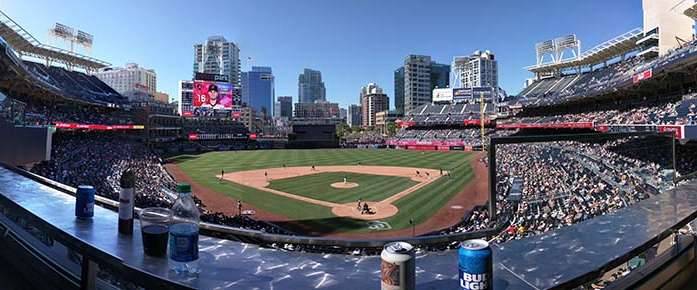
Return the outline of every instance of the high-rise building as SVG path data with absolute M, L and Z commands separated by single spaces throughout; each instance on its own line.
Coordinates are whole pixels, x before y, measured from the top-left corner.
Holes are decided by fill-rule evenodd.
M 340 108 L 339 111 L 339 118 L 343 120 L 344 120 L 345 123 L 347 120 L 347 109 L 345 108 Z
M 178 114 L 183 115 L 193 112 L 193 81 L 189 80 L 180 80 L 178 87 Z
M 292 100 L 292 96 L 281 96 L 279 97 L 278 98 L 278 111 L 274 112 L 276 116 L 291 119 L 293 115 Z
M 404 87 L 404 67 L 402 66 L 394 71 L 394 96 L 395 108 L 398 113 L 403 114 L 404 112 L 404 98 L 405 94 Z
M 348 107 L 348 111 L 347 122 L 349 126 L 354 127 L 362 126 L 362 118 L 361 120 L 362 113 L 362 109 L 360 105 L 357 105 L 353 104 Z
M 223 75 L 229 76 L 230 82 L 237 86 L 240 86 L 240 76 L 241 68 L 239 56 L 239 48 L 234 42 L 228 42 L 223 36 L 210 36 L 205 44 L 194 44 L 194 60 L 193 67 L 194 75 L 196 72 L 203 73 Z
M 422 55 L 410 55 L 405 58 L 404 65 L 404 114 L 408 113 L 420 106 L 431 102 L 431 57 Z
M 253 66 L 251 71 L 242 73 L 241 78 L 241 99 L 243 104 L 268 117 L 272 116 L 274 108 L 273 107 L 275 97 L 274 78 L 271 67 L 261 67 Z
M 149 100 L 153 98 L 156 92 L 156 85 L 157 81 L 155 71 L 151 69 L 145 69 L 134 63 L 129 63 L 124 67 L 110 67 L 101 69 L 93 74 L 98 78 L 118 92 L 132 101 L 136 101 Z
M 432 61 L 430 56 L 424 55 L 409 55 L 404 60 L 404 67 L 402 68 L 404 72 L 404 105 L 404 109 L 400 111 L 399 103 L 402 101 L 395 100 L 395 104 L 397 108 L 397 113 L 404 114 L 410 112 L 420 106 L 430 103 L 432 99 L 432 92 L 434 88 L 447 88 L 450 84 L 450 66 Z M 395 93 L 398 93 L 398 76 L 402 73 L 398 68 L 395 72 Z
M 371 127 L 375 126 L 375 114 L 379 112 L 385 111 L 389 109 L 389 99 L 380 87 L 374 83 L 370 83 L 361 89 L 360 95 L 362 111 L 362 127 Z
M 497 62 L 493 53 L 487 50 L 488 51 L 475 51 L 471 56 L 459 56 L 454 58 L 452 64 L 451 84 L 453 88 L 492 87 L 498 87 L 498 75 Z
M 320 71 L 309 69 L 304 69 L 304 72 L 299 75 L 298 82 L 298 103 L 313 103 L 317 101 L 326 101 L 326 91 L 324 83 L 322 80 L 322 76 Z
M 295 103 L 295 118 L 306 119 L 320 119 L 339 118 L 339 108 L 338 103 L 332 103 L 324 101 L 317 101 L 313 103 Z
M 450 65 L 436 63 L 435 61 L 431 61 L 431 90 L 438 88 L 448 88 L 450 84 Z

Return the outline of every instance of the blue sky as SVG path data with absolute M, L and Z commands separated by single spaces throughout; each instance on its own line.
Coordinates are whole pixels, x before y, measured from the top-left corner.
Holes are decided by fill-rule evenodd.
M 344 108 L 347 104 L 357 103 L 360 87 L 373 81 L 385 89 L 393 106 L 393 72 L 408 54 L 425 54 L 442 63 L 450 63 L 454 55 L 468 55 L 475 50 L 492 50 L 498 58 L 500 85 L 510 93 L 519 93 L 525 79 L 532 76 L 522 68 L 535 63 L 534 43 L 574 32 L 581 39 L 583 50 L 642 25 L 641 0 L 595 0 L 573 1 L 549 0 L 529 1 L 495 0 L 482 1 L 460 0 L 443 1 L 437 0 L 286 0 L 208 1 L 148 0 L 94 1 L 0 0 L 0 8 L 42 42 L 52 44 L 59 44 L 48 38 L 48 30 L 56 21 L 86 31 L 95 35 L 95 44 L 90 55 L 120 66 L 130 61 L 157 70 L 158 90 L 176 95 L 178 80 L 192 78 L 193 44 L 205 41 L 209 35 L 222 35 L 240 46 L 243 71 L 249 69 L 248 57 L 253 58 L 253 65 L 272 66 L 276 79 L 276 96 L 291 95 L 297 102 L 297 76 L 305 67 L 322 71 L 329 101 L 339 102 Z

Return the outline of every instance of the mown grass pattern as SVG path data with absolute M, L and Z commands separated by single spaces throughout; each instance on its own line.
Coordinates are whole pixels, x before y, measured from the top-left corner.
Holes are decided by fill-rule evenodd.
M 412 193 L 396 202 L 399 212 L 386 220 L 395 229 L 410 227 L 409 220 L 413 219 L 417 224 L 426 220 L 456 194 L 464 188 L 474 175 L 469 164 L 472 155 L 466 152 L 444 152 L 428 151 L 424 152 L 403 150 L 375 149 L 317 149 L 315 150 L 270 150 L 213 152 L 195 156 L 185 155 L 172 158 L 193 180 L 200 184 L 261 209 L 279 214 L 314 227 L 321 227 L 316 230 L 324 233 L 350 231 L 368 232 L 367 227 L 358 227 L 355 220 L 338 219 L 331 213 L 331 209 L 280 196 L 230 182 L 220 182 L 215 176 L 220 174 L 221 169 L 230 172 L 287 166 L 357 165 L 359 163 L 363 165 L 397 166 L 451 170 L 451 176 L 442 178 Z M 388 188 L 387 184 L 378 185 L 375 191 L 362 193 L 362 185 L 356 188 L 361 196 L 339 196 L 340 200 L 349 202 L 354 201 L 361 197 L 366 200 L 381 200 L 384 195 L 388 196 L 400 191 L 376 190 L 381 187 Z M 337 181 L 336 176 L 326 175 L 328 180 L 324 181 L 327 185 Z

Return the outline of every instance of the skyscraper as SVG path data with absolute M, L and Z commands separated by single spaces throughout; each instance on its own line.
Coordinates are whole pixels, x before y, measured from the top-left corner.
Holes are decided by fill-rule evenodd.
M 451 82 L 453 88 L 490 87 L 498 87 L 498 77 L 497 62 L 494 54 L 487 50 L 488 51 L 475 51 L 471 56 L 458 56 L 453 59 Z
M 432 61 L 430 56 L 418 55 L 410 55 L 405 58 L 404 67 L 397 69 L 394 74 L 395 80 L 395 103 L 398 114 L 405 114 L 410 112 L 416 108 L 432 101 L 432 92 L 434 88 L 445 88 L 449 87 L 450 66 Z M 404 96 L 402 101 L 398 95 L 402 90 Z M 403 75 L 403 80 L 400 84 L 399 75 Z M 400 107 L 404 108 L 400 112 Z M 403 102 L 403 106 L 399 105 Z
M 339 111 L 339 118 L 344 120 L 342 121 L 346 122 L 347 120 L 347 109 L 345 108 L 340 108 Z
M 260 113 L 265 113 L 266 116 L 272 116 L 273 110 L 273 104 L 275 97 L 274 78 L 271 67 L 261 67 L 253 66 L 251 71 L 242 73 L 241 82 L 241 100 L 249 107 Z
M 304 72 L 299 75 L 298 82 L 298 103 L 313 103 L 317 101 L 326 101 L 326 91 L 325 86 L 322 80 L 321 72 L 316 70 L 308 69 L 304 69 Z
M 431 61 L 431 90 L 438 88 L 448 88 L 450 84 L 449 80 L 450 76 L 450 65 L 436 63 L 435 61 Z
M 426 104 L 431 102 L 432 89 L 431 88 L 431 56 L 415 55 L 410 55 L 405 58 L 404 65 L 404 114 L 409 113 L 419 106 Z
M 362 116 L 362 109 L 360 105 L 357 105 L 353 104 L 349 106 L 348 111 L 347 122 L 349 126 L 353 127 L 357 127 L 362 125 L 361 114 Z
M 228 42 L 223 36 L 210 36 L 205 44 L 194 44 L 194 59 L 193 70 L 194 72 L 223 75 L 228 75 L 232 84 L 240 86 L 240 75 L 241 69 L 239 55 L 239 48 L 234 42 Z
M 294 115 L 292 114 L 293 110 L 292 105 L 292 97 L 290 96 L 279 96 L 278 99 L 279 107 L 279 111 L 274 113 L 278 116 L 290 119 Z
M 389 99 L 380 87 L 374 83 L 370 83 L 362 88 L 360 94 L 362 113 L 362 127 L 370 127 L 375 126 L 375 114 L 379 112 L 385 111 L 389 109 Z
M 395 108 L 398 114 L 404 114 L 404 94 L 405 96 L 404 87 L 404 67 L 402 66 L 394 71 L 394 92 Z

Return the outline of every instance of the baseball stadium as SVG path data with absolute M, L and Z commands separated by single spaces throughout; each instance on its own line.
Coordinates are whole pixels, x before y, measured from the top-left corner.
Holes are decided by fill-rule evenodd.
M 331 7 L 313 7 L 301 0 L 291 4 L 260 1 L 220 5 L 239 14 L 229 19 L 184 20 L 182 3 L 147 1 L 126 10 L 111 2 L 42 4 L 55 12 L 41 14 L 25 2 L 0 6 L 0 148 L 0 289 L 383 289 L 387 290 L 538 289 L 690 289 L 697 285 L 697 117 L 697 2 L 685 0 L 599 1 L 547 3 L 545 18 L 517 3 L 477 3 L 526 33 L 508 33 L 498 41 L 497 27 L 487 27 L 474 52 L 453 54 L 442 42 L 430 47 L 434 56 L 417 54 L 425 48 L 405 46 L 395 38 L 414 39 L 421 32 L 394 26 L 390 17 L 422 19 L 426 4 L 333 2 Z M 360 49 L 306 30 L 301 24 L 314 19 L 295 10 L 317 8 L 333 35 L 367 40 L 360 26 L 375 20 L 364 11 L 385 7 L 384 31 L 370 28 L 371 37 L 387 39 L 371 55 L 371 61 L 341 52 Z M 362 75 L 357 101 L 334 100 L 331 82 L 354 83 L 354 76 L 344 73 L 362 66 L 374 68 L 389 62 L 390 70 L 375 72 L 394 81 L 394 93 L 388 92 L 381 77 Z M 440 26 L 480 28 L 482 22 L 433 14 L 424 37 L 445 37 Z M 246 22 L 236 19 L 262 15 L 262 11 L 275 13 L 273 17 L 294 19 L 286 25 L 258 25 L 259 19 Z M 518 74 L 510 70 L 511 63 L 528 77 L 519 93 L 511 94 L 502 88 Z M 148 35 L 148 43 L 120 41 L 113 26 Z M 273 67 L 254 64 L 268 50 L 293 60 Z M 139 58 L 135 48 L 164 45 L 156 42 L 165 36 L 174 39 L 165 50 Z M 61 22 L 70 17 L 101 32 L 96 36 Z M 316 63 L 312 60 L 353 61 L 316 70 L 300 66 Z M 197 29 L 203 26 L 233 36 L 201 36 Z M 98 7 L 105 17 L 79 17 L 85 8 Z M 104 59 L 136 59 L 144 64 L 113 65 Z M 139 21 L 108 22 L 116 11 Z M 453 11 L 471 11 L 471 3 L 452 3 Z M 317 57 L 298 52 L 299 42 L 315 51 Z M 57 18 L 45 38 L 42 30 L 54 13 Z M 288 70 L 292 70 L 292 96 L 286 95 Z M 187 57 L 173 56 L 183 40 Z M 258 37 L 281 35 L 269 46 Z M 566 14 L 582 14 L 599 23 L 590 23 Z M 507 15 L 529 15 L 512 23 Z M 158 88 L 176 85 L 169 95 Z M 402 51 L 392 58 L 381 55 L 385 52 Z M 254 28 L 253 38 L 239 33 Z M 291 37 L 303 32 L 302 42 Z

